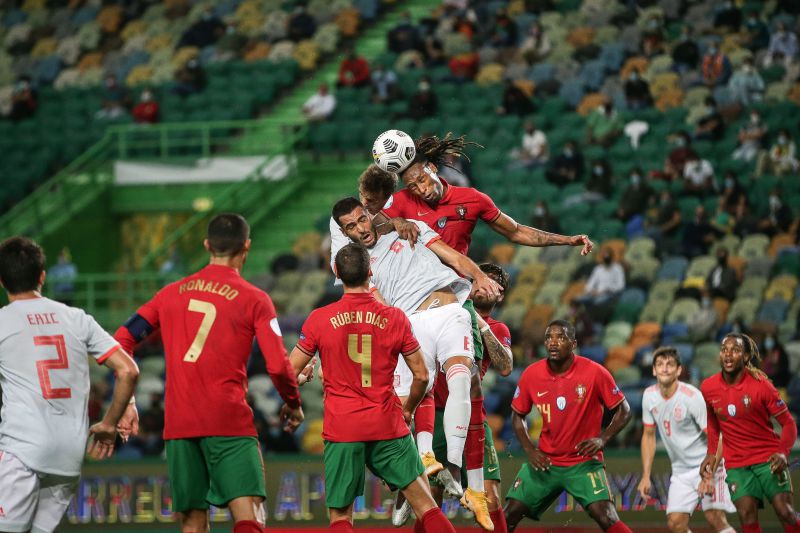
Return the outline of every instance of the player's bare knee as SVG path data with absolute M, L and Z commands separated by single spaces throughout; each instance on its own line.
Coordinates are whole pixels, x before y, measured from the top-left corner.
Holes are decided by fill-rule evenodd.
M 473 362 L 472 357 L 464 356 L 454 356 L 447 359 L 442 367 L 445 372 L 455 365 L 459 364 L 464 365 L 467 369 L 471 369 Z
M 504 514 L 509 532 L 513 532 L 516 528 L 520 521 L 524 518 L 527 513 L 527 509 L 524 504 L 516 500 L 509 499 L 504 509 Z
M 598 502 L 594 502 L 588 506 L 587 510 L 592 519 L 605 531 L 614 525 L 619 519 L 617 514 L 610 501 L 602 501 Z
M 715 531 L 721 531 L 729 527 L 726 516 L 724 512 L 720 510 L 708 510 L 704 511 L 704 515 L 707 522 L 713 527 Z
M 682 513 L 670 513 L 667 517 L 667 526 L 671 533 L 686 533 L 688 530 L 689 517 L 688 514 Z
M 780 501 L 776 499 L 773 503 L 773 506 L 777 516 L 782 523 L 791 525 L 795 524 L 798 518 L 796 513 L 791 504 L 784 500 Z

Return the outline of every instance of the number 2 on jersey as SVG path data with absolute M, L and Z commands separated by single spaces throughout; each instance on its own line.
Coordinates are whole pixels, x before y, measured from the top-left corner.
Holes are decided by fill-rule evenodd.
M 204 315 L 196 335 L 192 343 L 184 356 L 183 360 L 187 362 L 195 363 L 200 356 L 208 337 L 211 328 L 216 318 L 217 312 L 216 307 L 211 303 L 194 299 L 190 299 L 188 309 L 189 311 L 202 313 Z
M 52 388 L 49 371 L 60 369 L 67 369 L 69 364 L 67 353 L 65 340 L 63 335 L 53 335 L 51 336 L 37 336 L 33 337 L 35 346 L 54 346 L 57 354 L 57 359 L 46 359 L 37 361 L 36 366 L 42 394 L 45 399 L 66 399 L 71 398 L 71 388 Z
M 371 376 L 372 340 L 372 335 L 368 334 L 361 335 L 357 334 L 348 334 L 348 356 L 354 362 L 361 365 L 362 387 L 371 387 L 372 383 Z M 359 340 L 361 347 L 359 350 Z

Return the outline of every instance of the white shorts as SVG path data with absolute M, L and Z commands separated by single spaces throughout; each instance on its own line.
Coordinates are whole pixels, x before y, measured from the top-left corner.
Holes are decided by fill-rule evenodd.
M 50 533 L 58 526 L 75 492 L 79 480 L 78 476 L 65 477 L 48 474 L 38 474 L 30 469 L 11 453 L 0 450 L 0 512 L 0 531 L 15 532 Z
M 721 510 L 727 513 L 736 513 L 735 507 L 732 502 L 728 488 L 725 482 L 726 474 L 724 466 L 720 465 L 714 476 L 714 496 L 705 495 L 700 499 L 698 489 L 701 480 L 699 468 L 671 474 L 666 513 L 687 513 L 691 515 L 697 507 L 699 500 L 703 511 L 710 510 Z
M 444 306 L 414 313 L 409 318 L 413 333 L 420 345 L 429 374 L 429 390 L 433 385 L 438 371 L 448 359 L 458 356 L 465 356 L 474 361 L 474 355 L 471 316 L 459 303 L 452 303 Z M 412 374 L 401 356 L 395 371 L 394 383 L 395 391 L 398 396 L 404 397 L 409 395 L 412 381 Z

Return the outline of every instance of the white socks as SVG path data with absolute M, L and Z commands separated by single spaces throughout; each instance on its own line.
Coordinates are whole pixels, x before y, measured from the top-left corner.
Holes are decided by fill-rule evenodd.
M 418 451 L 421 455 L 429 452 L 433 453 L 433 434 L 426 431 L 422 431 L 416 434 L 417 446 Z
M 449 391 L 449 395 L 445 406 L 443 423 L 447 444 L 447 459 L 451 464 L 461 467 L 471 411 L 470 392 L 471 377 L 469 368 L 462 364 L 454 364 L 447 370 L 446 379 Z
M 467 480 L 469 488 L 475 491 L 482 492 L 485 490 L 484 483 L 484 476 L 483 467 L 474 469 L 467 470 Z

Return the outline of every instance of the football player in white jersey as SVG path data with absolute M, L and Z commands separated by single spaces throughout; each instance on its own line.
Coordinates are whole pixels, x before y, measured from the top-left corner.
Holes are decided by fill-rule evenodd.
M 49 533 L 57 527 L 75 491 L 89 435 L 94 436 L 87 453 L 96 460 L 112 456 L 119 420 L 131 400 L 138 376 L 138 367 L 112 337 L 107 333 L 84 311 L 42 297 L 40 292 L 45 279 L 43 250 L 34 242 L 23 237 L 13 237 L 0 244 L 0 282 L 8 294 L 9 304 L 0 310 L 0 385 L 2 389 L 2 407 L 0 425 L 0 532 Z M 90 385 L 88 355 L 116 372 L 116 382 L 110 407 L 101 421 L 89 427 L 87 409 Z
M 736 533 L 728 523 L 725 513 L 735 512 L 725 480 L 725 471 L 723 463 L 719 466 L 713 480 L 713 487 L 706 486 L 707 482 L 702 483 L 698 467 L 705 457 L 707 446 L 707 413 L 703 396 L 697 388 L 678 380 L 682 367 L 680 356 L 674 347 L 660 347 L 653 354 L 653 374 L 658 382 L 645 390 L 642 401 L 644 429 L 641 444 L 643 472 L 638 488 L 641 497 L 646 500 L 649 496 L 651 485 L 651 471 L 656 448 L 656 426 L 666 449 L 672 466 L 666 513 L 668 528 L 674 533 L 690 533 L 689 524 L 690 517 L 700 501 L 706 519 L 717 533 Z

